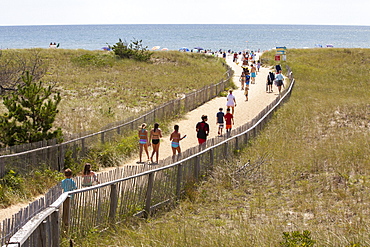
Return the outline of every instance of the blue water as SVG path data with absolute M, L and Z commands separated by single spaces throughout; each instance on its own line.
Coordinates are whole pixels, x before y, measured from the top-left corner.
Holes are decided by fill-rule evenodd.
M 316 47 L 314 46 L 331 44 L 335 47 L 354 48 L 370 48 L 370 26 L 332 26 L 310 25 L 241 25 L 219 24 L 212 25 L 196 24 L 185 24 L 181 25 L 173 24 L 166 25 L 152 24 L 138 25 L 64 25 L 42 26 L 0 26 L 0 49 L 15 48 L 32 48 L 36 47 L 47 48 L 50 42 L 60 43 L 60 48 L 96 50 L 100 49 L 108 44 L 114 45 L 120 37 L 123 41 L 143 40 L 143 44 L 150 49 L 155 46 L 176 50 L 182 47 L 192 48 L 197 47 L 214 50 L 228 50 L 241 51 L 246 49 L 257 50 L 267 50 L 279 46 L 291 48 Z

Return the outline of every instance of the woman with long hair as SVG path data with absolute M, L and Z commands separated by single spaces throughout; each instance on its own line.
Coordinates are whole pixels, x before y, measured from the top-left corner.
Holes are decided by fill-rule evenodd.
M 92 186 L 94 182 L 99 183 L 96 175 L 95 172 L 91 171 L 91 165 L 90 163 L 86 163 L 84 167 L 83 175 L 82 176 L 83 180 L 82 181 L 82 185 L 83 187 L 87 187 Z
M 158 163 L 159 155 L 160 138 L 162 138 L 162 132 L 160 128 L 158 123 L 156 123 L 155 122 L 154 127 L 150 132 L 150 138 L 152 146 L 153 149 L 152 154 L 150 159 L 153 164 L 153 157 L 155 153 L 156 155 L 156 163 Z
M 147 155 L 148 160 L 149 160 L 148 143 L 148 131 L 146 130 L 146 126 L 147 126 L 144 122 L 141 126 L 141 128 L 138 132 L 139 140 L 139 163 L 142 163 L 142 154 L 144 149 Z

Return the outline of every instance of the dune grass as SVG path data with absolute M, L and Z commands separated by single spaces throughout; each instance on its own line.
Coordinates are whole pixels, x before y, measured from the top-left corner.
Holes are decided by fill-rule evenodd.
M 62 99 L 54 126 L 62 128 L 63 134 L 73 134 L 96 131 L 110 123 L 121 120 L 133 115 L 137 116 L 141 113 L 154 107 L 210 84 L 216 83 L 225 78 L 225 68 L 221 59 L 202 54 L 184 53 L 174 51 L 154 52 L 150 62 L 142 62 L 117 59 L 111 52 L 99 51 L 53 49 L 35 49 L 48 68 L 45 76 L 41 79 L 44 83 L 54 85 L 54 89 L 60 92 Z M 41 183 L 34 178 L 36 174 L 53 173 L 49 170 L 41 168 L 26 174 L 20 174 L 11 170 L 5 177 L 0 179 L 0 207 L 6 207 L 20 202 L 29 200 L 50 188 L 64 177 L 57 172 Z M 92 164 L 95 171 L 104 166 L 114 166 L 120 163 L 138 149 L 136 130 L 113 142 L 98 144 L 90 149 L 88 156 L 81 161 L 74 160 L 69 152 L 65 158 L 66 168 L 72 168 L 74 175 L 79 174 L 83 169 L 83 165 L 86 160 Z M 19 57 L 26 56 L 36 51 L 25 49 L 21 50 L 4 50 L 3 53 L 10 52 L 16 52 Z M 172 119 L 163 119 L 160 127 L 167 132 L 166 124 Z M 4 112 L 4 108 L 0 103 L 0 113 Z M 151 126 L 155 123 L 147 123 Z
M 46 74 L 41 81 L 55 83 L 55 89 L 61 92 L 62 101 L 59 106 L 59 112 L 54 126 L 62 128 L 64 134 L 75 134 L 87 131 L 97 131 L 108 124 L 140 113 L 175 98 L 180 97 L 184 94 L 216 82 L 223 78 L 226 69 L 222 64 L 222 60 L 202 54 L 192 54 L 173 51 L 155 52 L 149 62 L 142 62 L 118 59 L 112 53 L 104 51 L 72 50 L 62 49 L 37 49 L 40 56 L 48 67 Z M 3 53 L 10 52 L 17 52 L 19 56 L 26 56 L 29 50 L 4 50 Z
M 283 238 L 284 234 L 301 234 L 305 231 L 311 232 L 310 239 L 316 242 L 313 246 L 370 246 L 370 168 L 370 80 L 369 75 L 370 49 L 306 49 L 304 50 L 288 50 L 287 56 L 289 65 L 293 70 L 296 82 L 291 98 L 274 116 L 264 130 L 234 157 L 217 165 L 208 180 L 204 182 L 173 210 L 147 220 L 132 218 L 103 232 L 95 231 L 84 238 L 74 239 L 77 246 L 309 246 L 289 238 Z M 256 168 L 252 172 L 234 172 L 249 160 Z M 273 66 L 273 52 L 264 53 L 263 60 Z

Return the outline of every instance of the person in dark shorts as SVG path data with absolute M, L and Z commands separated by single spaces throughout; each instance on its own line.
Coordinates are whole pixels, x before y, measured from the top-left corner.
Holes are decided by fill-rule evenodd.
M 274 73 L 270 71 L 267 77 L 267 85 L 266 92 L 270 93 L 273 92 L 272 87 L 273 83 L 275 79 L 275 77 Z
M 222 136 L 222 132 L 224 127 L 224 115 L 223 108 L 219 108 L 219 112 L 216 114 L 217 122 L 216 124 L 218 125 L 218 136 Z
M 160 138 L 162 137 L 162 132 L 160 128 L 158 123 L 156 123 L 155 122 L 154 127 L 150 132 L 150 138 L 153 150 L 152 152 L 151 159 L 150 157 L 152 164 L 153 162 L 153 157 L 155 153 L 156 155 L 156 163 L 158 163 L 159 155 Z M 149 144 L 150 146 L 150 143 Z
M 206 142 L 208 134 L 209 134 L 209 125 L 205 122 L 209 119 L 208 118 L 206 115 L 202 115 L 201 120 L 202 118 L 202 121 L 197 123 L 196 127 L 198 142 L 200 145 Z

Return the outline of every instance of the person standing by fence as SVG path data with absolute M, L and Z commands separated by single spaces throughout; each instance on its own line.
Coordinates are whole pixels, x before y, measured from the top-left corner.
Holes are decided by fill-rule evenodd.
M 159 155 L 160 139 L 161 137 L 162 139 L 162 132 L 160 128 L 158 123 L 156 123 L 155 122 L 154 127 L 150 132 L 150 139 L 152 144 L 152 148 L 153 148 L 152 154 L 150 159 L 153 164 L 153 157 L 155 153 L 156 155 L 156 163 L 158 164 Z
M 150 158 L 149 159 L 148 142 L 148 132 L 146 129 L 146 123 L 144 123 L 141 125 L 141 129 L 138 131 L 138 135 L 140 139 L 139 142 L 139 163 L 142 163 L 142 156 L 143 150 L 145 150 L 147 157 L 148 161 Z
M 206 142 L 208 134 L 209 134 L 209 126 L 206 122 L 208 119 L 207 115 L 202 115 L 201 120 L 202 118 L 202 121 L 197 123 L 196 128 L 197 135 L 198 141 L 199 144 L 201 145 Z
M 96 176 L 95 172 L 91 171 L 91 165 L 90 163 L 86 163 L 84 167 L 84 169 L 82 177 L 82 186 L 84 187 L 88 187 L 93 185 L 93 183 L 99 183 L 98 179 L 97 178 L 97 174 Z

